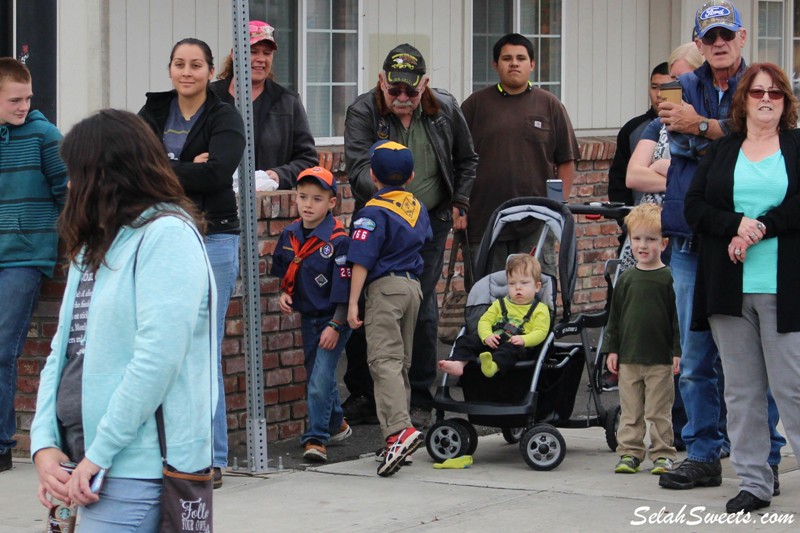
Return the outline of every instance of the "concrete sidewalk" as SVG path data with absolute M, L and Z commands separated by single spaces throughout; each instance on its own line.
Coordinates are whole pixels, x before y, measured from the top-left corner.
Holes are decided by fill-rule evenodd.
M 372 457 L 317 467 L 258 476 L 226 475 L 224 487 L 214 493 L 215 532 L 296 532 L 319 531 L 344 532 L 437 531 L 462 533 L 490 529 L 497 531 L 532 531 L 550 527 L 556 532 L 685 531 L 734 531 L 795 532 L 800 524 L 800 474 L 793 456 L 786 456 L 781 466 L 782 495 L 774 498 L 772 506 L 734 524 L 721 524 L 720 519 L 736 520 L 736 515 L 723 515 L 725 502 L 738 492 L 738 482 L 727 459 L 723 461 L 723 486 L 675 492 L 658 487 L 658 479 L 646 470 L 634 475 L 614 475 L 612 470 L 617 458 L 606 447 L 604 433 L 600 428 L 562 431 L 567 444 L 567 454 L 561 466 L 550 472 L 532 471 L 524 462 L 516 445 L 508 445 L 499 434 L 481 437 L 472 468 L 464 470 L 436 470 L 424 448 L 416 452 L 414 465 L 403 468 L 390 479 L 376 476 L 377 463 Z M 43 532 L 45 511 L 36 500 L 36 473 L 32 464 L 16 461 L 14 470 L 0 474 L 0 532 Z M 761 521 L 784 521 L 779 524 Z

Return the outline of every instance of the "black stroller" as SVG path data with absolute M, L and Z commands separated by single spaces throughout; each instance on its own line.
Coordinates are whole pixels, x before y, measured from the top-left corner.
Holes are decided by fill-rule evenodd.
M 616 432 L 620 408 L 606 410 L 599 398 L 602 392 L 597 379 L 590 379 L 590 397 L 586 415 L 571 419 L 584 368 L 595 377 L 600 349 L 591 345 L 588 329 L 602 327 L 606 324 L 608 305 L 601 312 L 572 315 L 570 310 L 577 274 L 577 254 L 572 207 L 544 198 L 528 197 L 508 200 L 493 213 L 475 260 L 475 276 L 478 280 L 469 291 L 466 309 L 466 323 L 460 334 L 475 331 L 478 320 L 494 299 L 506 293 L 505 271 L 488 272 L 494 245 L 507 229 L 533 218 L 544 222 L 560 244 L 556 277 L 543 273 L 539 298 L 551 308 L 551 331 L 542 344 L 532 349 L 536 355 L 532 360 L 517 362 L 512 372 L 491 379 L 484 377 L 476 365 L 467 365 L 457 384 L 449 384 L 456 379 L 446 373 L 434 397 L 435 422 L 426 432 L 426 447 L 431 457 L 437 461 L 475 453 L 479 438 L 473 424 L 499 428 L 508 443 L 519 443 L 520 453 L 528 465 L 535 470 L 552 470 L 561 463 L 566 453 L 565 441 L 557 428 L 604 427 L 609 447 L 616 448 Z M 547 231 L 542 231 L 535 253 L 538 259 L 545 242 Z M 603 210 L 589 206 L 574 206 L 584 214 Z M 457 387 L 462 389 L 464 400 L 453 399 L 451 391 Z M 580 342 L 560 342 L 565 337 L 579 334 Z M 445 412 L 466 414 L 467 418 L 445 418 Z

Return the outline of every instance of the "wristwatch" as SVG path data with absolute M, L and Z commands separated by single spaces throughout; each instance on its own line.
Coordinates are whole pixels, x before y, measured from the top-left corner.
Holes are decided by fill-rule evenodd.
M 706 136 L 709 126 L 709 121 L 705 120 L 700 122 L 698 127 L 700 136 Z

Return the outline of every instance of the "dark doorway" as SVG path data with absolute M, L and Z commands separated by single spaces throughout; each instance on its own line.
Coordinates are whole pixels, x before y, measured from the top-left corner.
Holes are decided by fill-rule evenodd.
M 13 54 L 16 58 L 25 63 L 31 72 L 33 80 L 33 100 L 32 107 L 42 112 L 52 123 L 56 124 L 57 98 L 57 77 L 56 64 L 57 42 L 57 0 L 26 0 L 16 2 L 16 33 Z M 6 5 L 10 14 L 12 0 L 0 0 L 5 15 Z M 3 20 L 10 21 L 3 24 L 3 32 L 9 26 L 7 33 L 11 33 L 10 23 L 11 17 L 2 16 Z

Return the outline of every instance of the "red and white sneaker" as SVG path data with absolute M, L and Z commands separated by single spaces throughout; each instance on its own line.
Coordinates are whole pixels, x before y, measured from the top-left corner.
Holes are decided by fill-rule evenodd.
M 411 426 L 391 436 L 387 440 L 387 451 L 382 463 L 377 470 L 378 476 L 387 477 L 392 475 L 399 470 L 406 457 L 417 449 L 423 443 L 424 439 L 423 434 Z

